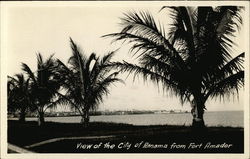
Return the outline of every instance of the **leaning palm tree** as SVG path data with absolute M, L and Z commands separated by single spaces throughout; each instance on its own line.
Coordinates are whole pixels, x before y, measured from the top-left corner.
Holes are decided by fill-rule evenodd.
M 69 59 L 68 64 L 69 62 L 69 67 L 59 60 L 58 59 L 59 67 L 59 71 L 63 80 L 62 85 L 64 89 L 65 94 L 60 93 L 61 98 L 61 103 L 68 104 L 73 108 L 71 109 L 77 110 L 80 114 L 82 118 L 80 122 L 87 126 L 89 122 L 89 110 L 95 110 L 98 106 L 103 100 L 104 95 L 109 95 L 109 89 L 110 85 L 122 80 L 117 78 L 118 72 L 111 72 L 110 61 L 115 52 L 112 52 L 106 55 L 101 58 L 97 57 L 95 53 L 92 53 L 88 58 L 85 54 L 80 53 L 79 48 L 71 38 L 70 40 L 73 55 Z
M 32 72 L 32 71 L 28 65 L 24 63 L 22 63 L 22 70 L 27 74 L 30 79 L 31 85 L 31 97 L 33 101 L 33 106 L 37 112 L 38 114 L 38 125 L 40 125 L 44 124 L 45 120 L 44 119 L 44 114 L 46 110 L 52 106 L 55 106 L 54 103 L 56 100 L 56 92 L 60 89 L 60 85 L 58 81 L 59 77 L 59 75 L 56 71 L 57 66 L 55 60 L 53 59 L 53 55 L 52 55 L 47 59 L 45 61 L 40 53 L 37 56 L 37 70 L 36 72 Z
M 10 112 L 14 112 L 18 111 L 19 113 L 19 121 L 21 122 L 25 122 L 25 116 L 27 112 L 31 105 L 30 94 L 30 86 L 29 79 L 25 79 L 24 75 L 22 74 L 16 74 L 14 77 L 8 76 L 8 109 Z
M 242 7 L 226 6 L 219 6 L 214 8 L 210 7 L 199 7 L 195 8 L 185 7 L 163 7 L 162 10 L 168 9 L 171 22 L 168 33 L 162 25 L 157 25 L 156 21 L 150 13 L 146 12 L 131 12 L 127 14 L 121 19 L 123 28 L 120 32 L 103 36 L 113 37 L 115 41 L 123 40 L 132 44 L 131 51 L 138 56 L 138 64 L 132 64 L 125 61 L 124 62 L 116 63 L 116 67 L 123 71 L 136 74 L 135 76 L 141 74 L 144 79 L 149 79 L 154 82 L 162 85 L 164 90 L 169 91 L 180 98 L 181 102 L 190 102 L 192 108 L 193 122 L 193 127 L 204 127 L 203 113 L 206 108 L 205 104 L 208 98 L 221 97 L 221 98 L 228 97 L 238 91 L 244 84 L 244 75 L 243 64 L 244 52 L 235 57 L 231 55 L 233 46 L 236 44 L 232 39 L 235 33 L 242 23 L 241 13 Z

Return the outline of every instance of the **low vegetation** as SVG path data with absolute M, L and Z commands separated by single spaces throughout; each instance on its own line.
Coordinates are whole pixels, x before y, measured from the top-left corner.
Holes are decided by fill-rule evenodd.
M 124 152 L 122 153 L 131 152 L 172 152 L 170 153 L 179 152 L 205 152 L 209 153 L 214 152 L 221 152 L 242 153 L 244 149 L 244 137 L 243 128 L 219 127 L 210 127 L 198 132 L 189 126 L 171 126 L 167 125 L 145 126 L 135 126 L 127 124 L 121 124 L 98 122 L 91 122 L 87 128 L 82 127 L 80 123 L 62 123 L 46 122 L 42 127 L 37 125 L 36 122 L 31 122 L 21 123 L 17 121 L 8 121 L 8 142 L 23 147 L 51 139 L 65 137 L 87 137 L 92 136 L 95 138 L 89 139 L 75 139 L 71 140 L 67 139 L 40 145 L 38 146 L 30 147 L 29 150 L 37 152 L 45 152 L 47 153 L 52 152 L 56 153 L 64 152 L 68 152 L 72 153 L 77 152 L 81 153 L 82 152 Z M 171 145 L 175 143 L 179 145 L 189 145 L 190 143 L 201 144 L 204 146 L 208 143 L 215 144 L 221 144 L 225 143 L 234 145 L 232 147 L 225 149 L 170 149 L 158 148 L 160 149 L 153 148 L 137 149 L 133 148 L 125 149 L 106 149 L 102 148 L 98 149 L 76 149 L 78 143 L 87 144 L 108 143 L 117 145 L 121 143 L 129 143 L 133 144 L 143 142 L 144 144 L 148 143 L 156 145 L 165 144 Z M 108 139 L 104 136 L 114 136 Z M 101 136 L 104 138 L 97 138 Z

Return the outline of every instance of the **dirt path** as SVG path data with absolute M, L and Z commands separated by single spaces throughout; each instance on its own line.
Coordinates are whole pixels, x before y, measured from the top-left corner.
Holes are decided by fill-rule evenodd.
M 27 149 L 22 148 L 12 144 L 8 143 L 8 150 L 12 152 L 19 153 L 34 153 L 34 152 L 26 150 Z
M 27 148 L 32 148 L 38 146 L 39 146 L 50 143 L 64 140 L 69 140 L 84 139 L 107 139 L 114 138 L 118 137 L 113 135 L 109 135 L 107 136 L 92 136 L 76 137 L 65 137 L 55 138 L 47 140 L 40 142 L 27 146 L 24 147 Z

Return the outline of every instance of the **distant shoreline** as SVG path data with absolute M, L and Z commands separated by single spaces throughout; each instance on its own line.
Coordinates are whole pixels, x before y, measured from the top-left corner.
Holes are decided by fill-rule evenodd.
M 186 111 L 182 110 L 180 111 L 162 110 L 158 111 L 154 110 L 146 111 L 138 111 L 136 110 L 135 112 L 131 111 L 124 111 L 121 110 L 117 111 L 110 111 L 106 112 L 102 111 L 97 111 L 97 113 L 93 113 L 89 115 L 92 116 L 102 116 L 119 115 L 135 115 L 152 114 L 183 114 L 190 113 L 190 111 Z M 45 114 L 45 117 L 67 117 L 82 116 L 79 114 L 72 114 L 72 112 L 59 112 L 50 114 L 52 113 Z M 220 110 L 216 111 L 212 110 L 214 111 L 207 111 L 204 113 L 213 112 L 244 112 L 244 110 Z M 18 117 L 17 115 L 13 116 L 10 115 L 8 118 L 9 119 L 17 118 Z M 27 115 L 26 118 L 33 118 L 38 116 L 32 115 L 34 116 Z
M 169 113 L 167 114 L 163 113 L 161 114 L 135 114 L 113 115 L 95 115 L 91 116 L 90 121 L 93 122 L 106 122 L 123 123 L 135 125 L 162 125 L 166 124 L 175 125 L 191 125 L 192 123 L 192 114 L 190 113 Z M 244 120 L 243 115 L 244 117 L 244 112 L 242 111 L 210 111 L 205 113 L 204 117 L 206 121 L 206 125 L 209 126 L 217 126 L 217 125 L 221 126 L 244 127 Z M 69 116 L 51 116 L 45 117 L 45 120 L 50 122 L 71 123 L 79 123 L 81 119 L 81 116 L 77 115 L 73 115 Z M 28 121 L 37 121 L 37 117 L 26 117 L 27 122 Z M 8 120 L 19 120 L 17 119 L 19 118 L 16 117 L 12 118 L 8 118 Z
M 92 114 L 89 116 L 109 116 L 116 115 L 114 116 L 119 115 L 139 115 L 154 114 L 183 114 L 192 113 L 190 112 L 166 112 L 162 113 L 134 113 L 128 114 L 130 113 L 126 114 Z M 207 111 L 207 113 L 210 112 L 210 113 L 215 112 L 245 112 L 242 110 L 243 111 L 239 110 L 230 110 L 226 111 Z M 70 115 L 66 116 L 63 115 L 59 116 L 45 116 L 48 117 L 68 117 L 81 116 L 79 115 Z M 30 118 L 34 118 L 32 117 L 27 117 Z

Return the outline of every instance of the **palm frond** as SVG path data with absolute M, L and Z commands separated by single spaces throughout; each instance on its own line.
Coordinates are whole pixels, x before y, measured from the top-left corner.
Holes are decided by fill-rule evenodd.
M 194 27 L 194 19 L 193 21 L 191 17 L 193 17 L 190 13 L 187 7 L 171 7 L 164 6 L 161 10 L 165 9 L 166 8 L 170 10 L 171 11 L 170 16 L 172 18 L 172 22 L 173 21 L 169 30 L 169 37 L 171 40 L 173 45 L 176 41 L 181 40 L 185 40 L 187 44 L 188 52 L 191 58 L 195 58 L 193 57 L 195 54 L 195 45 L 194 43 L 196 40 L 194 36 L 194 35 L 196 31 Z
M 28 65 L 24 63 L 22 63 L 22 70 L 31 78 L 34 83 L 37 83 L 37 80 L 34 73 L 33 73 Z
M 128 32 L 139 31 L 139 34 L 150 34 L 150 36 L 156 34 L 163 36 L 162 34 L 163 32 L 157 26 L 155 21 L 154 20 L 153 16 L 148 12 L 138 12 L 140 13 L 132 12 L 128 12 L 130 13 L 125 13 L 123 18 L 121 18 L 122 22 L 121 24 L 125 26 L 123 30 L 121 32 L 123 33 Z
M 238 72 L 242 70 L 243 70 L 243 65 L 245 54 L 244 52 L 240 54 L 227 63 L 220 69 L 220 73 L 223 73 L 225 77 L 225 75 L 230 75 L 234 73 L 234 72 Z
M 234 6 L 220 6 L 216 8 L 218 11 L 216 15 L 217 22 L 217 26 L 216 30 L 218 34 L 218 36 L 222 36 L 222 34 L 226 34 L 233 35 L 232 33 L 236 32 L 236 29 L 239 29 L 242 23 L 242 19 L 241 14 L 240 14 L 243 8 L 242 7 Z
M 59 60 L 57 60 L 58 66 L 57 68 L 59 73 L 64 75 L 63 80 L 61 84 L 64 90 L 64 94 L 56 93 L 59 97 L 58 103 L 64 104 L 63 103 L 67 104 L 76 109 L 83 115 L 85 110 L 93 109 L 97 108 L 98 104 L 103 100 L 103 95 L 108 94 L 109 90 L 108 88 L 110 84 L 121 80 L 116 77 L 119 74 L 116 72 L 111 73 L 111 69 L 112 69 L 110 61 L 116 51 L 113 51 L 107 54 L 102 57 L 97 56 L 94 52 L 88 57 L 80 52 L 78 47 L 70 37 L 71 46 L 73 55 L 70 58 L 68 62 L 70 66 L 67 66 Z
M 110 87 L 110 85 L 115 83 L 118 82 L 122 82 L 123 84 L 123 80 L 122 80 L 118 78 L 115 77 L 118 75 L 118 72 L 115 72 L 109 75 L 109 76 L 97 83 L 97 85 L 93 90 L 92 95 L 92 99 L 91 96 L 89 100 L 93 102 L 90 102 L 89 107 L 90 105 L 90 109 L 96 109 L 99 104 L 99 103 L 103 102 L 103 98 L 105 94 L 106 96 L 110 93 L 108 87 Z
M 20 74 L 16 74 L 14 77 L 8 76 L 8 110 L 11 111 L 21 110 L 24 111 L 28 110 L 32 104 L 31 98 L 30 85 L 30 81 L 29 83 L 30 78 L 28 78 L 26 79 L 22 73 L 18 73 Z
M 9 82 L 13 84 L 17 83 L 19 81 L 17 79 L 11 76 L 7 76 L 8 80 L 8 82 Z
M 136 76 L 142 75 L 143 77 L 143 79 L 147 80 L 149 79 L 157 83 L 162 82 L 167 83 L 166 87 L 176 87 L 176 84 L 174 82 L 167 79 L 163 76 L 155 72 L 151 71 L 150 70 L 143 67 L 141 67 L 137 65 L 129 63 L 125 61 L 123 63 L 117 62 L 113 63 L 113 67 L 116 67 L 121 72 L 128 72 L 130 74 L 134 74 L 134 80 Z
M 86 56 L 84 56 L 81 52 L 80 54 L 80 50 L 79 48 L 74 41 L 70 38 L 70 43 L 73 55 L 69 58 L 68 63 L 69 63 L 74 67 L 72 68 L 77 69 L 77 67 L 79 72 L 79 68 L 83 69 L 84 65 L 83 67 L 83 64 L 86 60 Z M 78 63 L 81 61 L 83 61 L 83 63 Z
M 72 72 L 73 71 L 69 69 L 63 62 L 58 59 L 57 60 L 58 65 L 57 70 L 58 68 L 57 72 L 59 72 L 62 78 L 66 76 L 69 76 L 71 77 L 75 74 Z
M 105 55 L 101 58 L 100 65 L 105 65 L 110 62 L 110 61 L 115 54 L 119 49 L 115 49 L 117 50 L 112 51 Z
M 142 55 L 147 54 L 151 55 L 152 56 L 162 56 L 162 58 L 168 59 L 177 67 L 184 69 L 186 68 L 186 65 L 184 60 L 180 55 L 174 48 L 173 46 L 169 45 L 172 48 L 166 48 L 164 44 L 165 43 L 156 43 L 156 42 L 146 38 L 135 35 L 128 33 L 115 33 L 113 34 L 106 35 L 103 37 L 108 37 L 106 36 L 112 37 L 116 37 L 114 40 L 130 39 L 129 42 L 137 42 L 137 44 L 135 44 L 131 47 L 131 51 L 135 51 L 135 55 L 136 54 L 140 51 L 141 51 L 137 58 L 140 58 Z
M 43 60 L 41 53 L 38 53 L 37 56 L 37 62 L 38 66 L 44 63 Z
M 169 90 L 177 96 L 180 96 L 181 102 L 192 101 L 191 97 L 196 98 L 202 98 L 199 100 L 206 101 L 209 95 L 216 96 L 222 96 L 226 94 L 230 94 L 239 89 L 243 84 L 243 64 L 244 53 L 234 58 L 231 56 L 235 43 L 232 38 L 235 34 L 237 28 L 242 24 L 241 7 L 231 6 L 220 6 L 216 8 L 209 7 L 198 7 L 194 8 L 181 6 L 177 7 L 173 6 L 169 7 L 163 6 L 160 11 L 167 8 L 170 12 L 171 23 L 167 38 L 161 29 L 160 25 L 156 25 L 156 21 L 153 16 L 146 12 L 130 12 L 122 18 L 122 28 L 121 32 L 105 35 L 102 37 L 109 37 L 113 38 L 112 42 L 119 41 L 127 42 L 132 45 L 130 51 L 137 55 L 138 65 L 133 64 L 126 62 L 116 62 L 110 65 L 122 72 L 127 72 L 129 75 L 134 73 L 134 78 L 139 75 L 145 80 L 150 80 L 157 84 L 161 84 L 164 90 Z
M 244 71 L 240 71 L 234 74 L 233 74 L 217 83 L 214 86 L 210 87 L 210 88 L 209 92 L 206 94 L 205 99 L 207 99 L 209 97 L 213 98 L 218 96 L 223 97 L 226 95 L 229 97 L 230 94 L 234 94 L 234 92 L 235 90 L 237 94 L 238 93 L 240 88 L 242 88 L 244 84 Z

